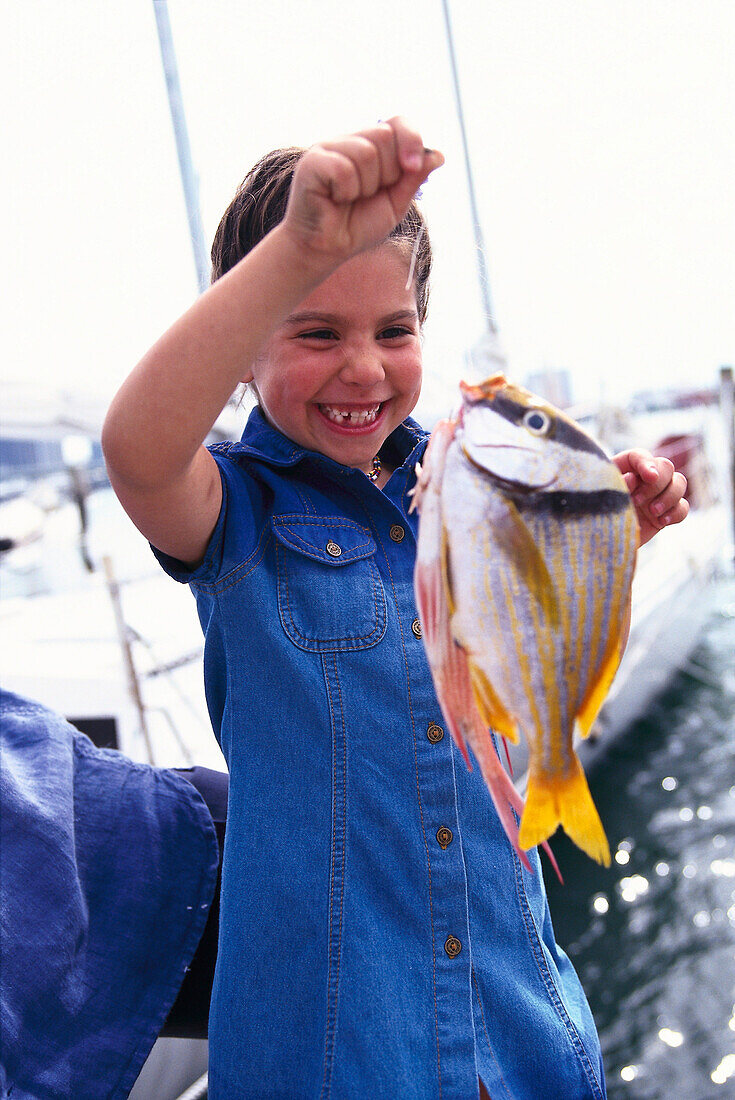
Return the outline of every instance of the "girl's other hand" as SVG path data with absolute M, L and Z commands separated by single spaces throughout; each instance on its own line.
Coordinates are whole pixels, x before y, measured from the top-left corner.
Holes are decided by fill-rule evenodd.
M 622 474 L 636 510 L 640 533 L 640 545 L 645 545 L 661 528 L 683 521 L 688 514 L 690 506 L 684 496 L 688 484 L 684 475 L 676 471 L 670 460 L 662 457 L 655 457 L 646 450 L 634 449 L 615 455 L 613 460 Z
M 312 146 L 301 159 L 294 174 L 283 228 L 295 237 L 301 250 L 306 249 L 321 260 L 330 260 L 338 265 L 351 257 L 380 243 L 403 218 L 415 193 L 431 172 L 445 162 L 442 153 L 425 148 L 422 138 L 400 116 L 354 134 Z

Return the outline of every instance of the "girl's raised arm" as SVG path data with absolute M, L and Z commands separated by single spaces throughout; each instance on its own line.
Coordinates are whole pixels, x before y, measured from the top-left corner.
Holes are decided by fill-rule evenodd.
M 102 443 L 112 485 L 134 524 L 157 548 L 191 565 L 201 560 L 218 516 L 221 500 L 219 470 L 202 442 L 239 382 L 252 380 L 251 367 L 280 322 L 344 261 L 382 241 L 404 215 L 417 188 L 443 160 L 440 153 L 425 149 L 419 135 L 398 118 L 359 133 L 311 147 L 301 158 L 293 178 L 285 219 L 231 270 L 203 294 L 153 346 L 124 383 L 112 403 L 103 428 Z

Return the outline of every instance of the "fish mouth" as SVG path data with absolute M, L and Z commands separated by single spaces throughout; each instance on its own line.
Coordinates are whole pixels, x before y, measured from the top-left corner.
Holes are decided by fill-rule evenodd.
M 536 485 L 531 485 L 502 477 L 493 473 L 483 466 L 473 462 L 473 465 L 491 479 L 493 483 L 510 494 L 522 496 L 527 496 L 547 490 L 556 484 L 557 478 L 553 477 L 547 482 Z M 470 462 L 474 461 L 470 458 Z

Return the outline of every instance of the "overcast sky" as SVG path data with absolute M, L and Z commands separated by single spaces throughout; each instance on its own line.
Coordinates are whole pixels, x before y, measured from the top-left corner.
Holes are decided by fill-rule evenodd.
M 577 399 L 618 399 L 639 388 L 714 383 L 720 365 L 735 360 L 735 2 L 726 0 L 453 0 L 452 15 L 495 310 L 512 376 L 549 366 L 570 369 Z M 196 284 L 151 0 L 26 0 L 12 5 L 9 29 L 0 38 L 0 80 L 5 128 L 2 180 L 7 291 L 2 296 L 2 379 L 27 382 L 38 390 L 89 390 L 109 397 L 146 349 L 196 295 Z M 440 0 L 392 0 L 247 3 L 241 0 L 170 0 L 169 6 L 208 242 L 240 178 L 260 154 L 278 145 L 310 143 L 403 112 L 445 156 L 448 163 L 427 185 L 423 199 L 435 246 L 436 264 L 425 351 L 429 403 L 451 404 L 467 351 L 484 331 L 469 210 Z

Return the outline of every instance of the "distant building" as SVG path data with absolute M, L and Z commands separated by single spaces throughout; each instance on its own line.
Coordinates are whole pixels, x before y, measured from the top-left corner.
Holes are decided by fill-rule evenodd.
M 532 392 L 543 398 L 559 408 L 565 409 L 573 404 L 571 377 L 568 370 L 547 368 L 540 371 L 529 373 L 524 384 Z
M 12 478 L 21 477 L 31 480 L 66 471 L 68 467 L 63 451 L 62 440 L 51 438 L 43 439 L 0 436 L 0 478 L 4 480 Z M 87 464 L 92 471 L 104 469 L 104 461 L 99 441 L 95 440 L 90 442 L 90 460 Z

